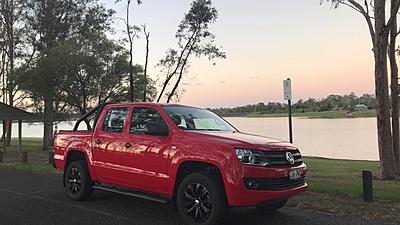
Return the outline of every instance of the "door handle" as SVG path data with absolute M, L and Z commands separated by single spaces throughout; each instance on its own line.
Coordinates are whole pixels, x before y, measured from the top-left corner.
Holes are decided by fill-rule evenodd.
M 125 146 L 127 148 L 129 148 L 133 146 L 129 143 L 126 143 Z
M 96 140 L 95 143 L 98 144 L 98 145 L 102 143 L 102 141 L 100 140 Z

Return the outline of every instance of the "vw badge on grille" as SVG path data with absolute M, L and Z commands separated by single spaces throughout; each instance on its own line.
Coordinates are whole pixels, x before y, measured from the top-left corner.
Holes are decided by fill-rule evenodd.
M 293 165 L 295 162 L 294 156 L 289 152 L 286 152 L 285 157 L 286 155 L 286 160 L 287 160 L 289 164 Z

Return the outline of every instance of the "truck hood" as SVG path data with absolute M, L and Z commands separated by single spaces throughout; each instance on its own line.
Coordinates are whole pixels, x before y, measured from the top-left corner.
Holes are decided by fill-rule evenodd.
M 278 139 L 257 135 L 240 132 L 210 131 L 189 131 L 195 135 L 200 135 L 208 139 L 217 143 L 222 143 L 232 145 L 232 147 L 243 148 L 250 148 L 262 150 L 279 150 L 298 149 L 292 144 Z

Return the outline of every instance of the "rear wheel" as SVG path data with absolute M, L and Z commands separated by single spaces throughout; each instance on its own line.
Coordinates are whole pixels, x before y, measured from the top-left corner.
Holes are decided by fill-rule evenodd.
M 186 224 L 212 225 L 217 223 L 221 219 L 227 208 L 226 204 L 225 195 L 222 183 L 216 176 L 208 173 L 194 173 L 185 177 L 180 184 L 177 193 L 177 206 L 178 212 Z
M 266 212 L 273 212 L 281 208 L 285 205 L 288 200 L 287 199 L 277 202 L 269 204 L 267 204 L 260 206 L 257 207 L 258 210 Z
M 90 198 L 93 192 L 93 186 L 92 188 L 93 183 L 91 180 L 85 161 L 81 160 L 77 161 L 74 161 L 69 164 L 65 172 L 64 179 L 65 179 L 66 189 L 67 196 L 71 199 L 76 201 L 85 200 Z

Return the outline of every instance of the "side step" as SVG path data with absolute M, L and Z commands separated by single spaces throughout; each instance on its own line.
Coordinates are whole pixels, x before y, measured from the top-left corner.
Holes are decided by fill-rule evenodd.
M 99 190 L 111 192 L 120 194 L 128 196 L 135 197 L 152 201 L 166 204 L 167 203 L 169 202 L 169 198 L 161 196 L 137 191 L 129 190 L 121 188 L 118 188 L 114 186 L 106 187 L 108 186 L 98 185 L 94 185 L 93 188 Z

